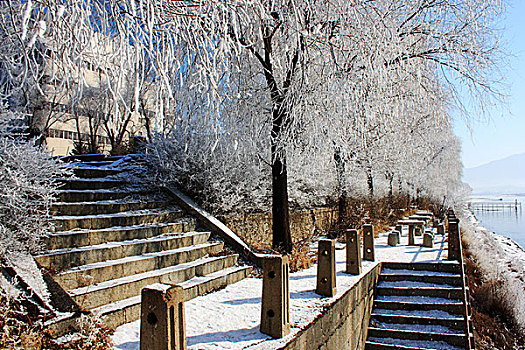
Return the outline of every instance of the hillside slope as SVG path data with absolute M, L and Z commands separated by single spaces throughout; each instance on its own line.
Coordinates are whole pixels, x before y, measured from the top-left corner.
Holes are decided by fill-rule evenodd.
M 521 154 L 513 155 L 503 159 L 494 161 L 477 167 L 464 169 L 463 180 L 471 186 L 474 194 L 510 194 L 525 193 L 525 153 Z

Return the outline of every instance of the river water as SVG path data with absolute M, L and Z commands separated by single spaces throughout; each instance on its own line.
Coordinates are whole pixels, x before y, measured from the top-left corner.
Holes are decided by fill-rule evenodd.
M 525 250 L 525 220 L 523 211 L 525 210 L 525 195 L 503 195 L 499 196 L 472 196 L 472 200 L 474 204 L 471 209 L 476 217 L 484 227 L 503 236 L 510 238 Z M 507 203 L 516 202 L 521 203 L 521 208 L 510 207 L 502 208 L 496 205 L 489 209 L 486 207 L 491 207 L 490 203 Z M 479 208 L 481 203 L 485 203 L 485 209 Z

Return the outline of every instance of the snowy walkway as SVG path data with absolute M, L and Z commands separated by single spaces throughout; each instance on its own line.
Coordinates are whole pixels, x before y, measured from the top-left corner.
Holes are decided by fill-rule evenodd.
M 359 280 L 360 276 L 353 276 L 344 273 L 345 265 L 345 252 L 343 244 L 337 244 L 336 258 L 337 262 L 337 294 L 332 298 L 321 297 L 314 292 L 316 287 L 316 264 L 310 268 L 290 275 L 290 311 L 292 328 L 290 334 L 282 339 L 274 339 L 259 332 L 261 294 L 262 290 L 262 280 L 257 278 L 247 278 L 220 291 L 193 299 L 185 304 L 188 349 L 274 349 L 285 344 L 299 331 L 315 319 L 322 312 L 323 307 L 341 296 Z M 447 244 L 440 235 L 436 235 L 434 248 L 426 248 L 419 246 L 407 246 L 408 239 L 406 230 L 401 238 L 401 245 L 397 247 L 388 247 L 386 233 L 375 239 L 376 261 L 407 262 L 434 262 L 446 259 L 447 253 Z M 118 327 L 112 338 L 117 350 L 139 350 L 140 320 Z M 363 274 L 369 271 L 378 263 L 363 261 Z M 416 237 L 416 244 L 422 244 L 422 237 Z

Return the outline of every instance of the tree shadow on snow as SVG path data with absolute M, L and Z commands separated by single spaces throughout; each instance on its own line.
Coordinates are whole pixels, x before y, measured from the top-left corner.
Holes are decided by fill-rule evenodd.
M 256 327 L 220 332 L 215 332 L 200 334 L 201 335 L 189 336 L 187 338 L 187 347 L 199 344 L 206 344 L 220 342 L 256 342 L 265 340 L 267 339 L 272 339 L 259 331 L 259 325 L 255 326 Z

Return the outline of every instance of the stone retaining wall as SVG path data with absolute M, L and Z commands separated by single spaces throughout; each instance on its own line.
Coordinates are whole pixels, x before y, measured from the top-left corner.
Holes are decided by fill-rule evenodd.
M 329 306 L 306 328 L 301 330 L 290 342 L 280 349 L 287 350 L 311 350 L 316 349 L 329 350 L 352 349 L 364 349 L 367 336 L 367 331 L 370 319 L 374 294 L 374 290 L 381 270 L 381 264 L 379 263 L 363 276 L 355 285 Z
M 267 245 L 272 243 L 272 218 L 271 214 L 252 214 L 250 215 L 231 217 L 218 217 L 218 219 L 250 245 L 257 247 L 261 247 L 261 245 Z M 293 240 L 298 241 L 310 236 L 316 230 L 324 232 L 328 232 L 331 226 L 337 222 L 338 216 L 337 208 L 319 208 L 317 209 L 309 209 L 290 212 L 290 224 Z

